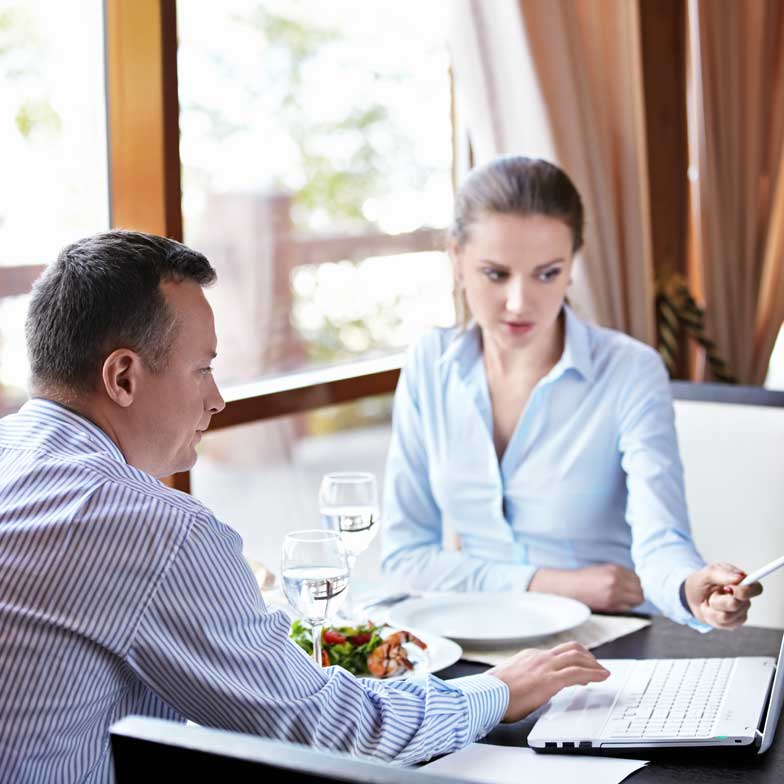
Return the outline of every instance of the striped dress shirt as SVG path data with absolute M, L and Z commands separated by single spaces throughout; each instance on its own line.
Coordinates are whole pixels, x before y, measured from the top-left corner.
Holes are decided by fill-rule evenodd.
M 0 778 L 4 782 L 92 782 L 113 780 L 108 728 L 117 718 L 136 714 L 197 723 L 407 763 L 455 750 L 482 736 L 500 720 L 508 704 L 508 688 L 496 678 L 482 675 L 445 682 L 431 676 L 387 682 L 356 678 L 337 666 L 321 670 L 288 638 L 289 622 L 282 612 L 267 612 L 253 574 L 243 559 L 240 536 L 190 496 L 168 489 L 153 477 L 127 464 L 116 444 L 92 422 L 48 400 L 34 399 L 0 422 Z

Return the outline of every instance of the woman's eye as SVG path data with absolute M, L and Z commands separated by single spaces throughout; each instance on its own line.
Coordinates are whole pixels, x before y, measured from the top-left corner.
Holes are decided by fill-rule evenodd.
M 541 281 L 546 282 L 550 282 L 556 279 L 561 273 L 561 268 L 551 268 L 543 272 L 538 276 Z
M 209 367 L 205 367 L 200 370 L 201 374 L 205 376 L 210 375 L 213 373 L 213 369 L 210 365 Z
M 506 278 L 507 273 L 493 268 L 484 268 L 483 273 L 489 280 L 493 282 L 497 282 L 502 280 Z

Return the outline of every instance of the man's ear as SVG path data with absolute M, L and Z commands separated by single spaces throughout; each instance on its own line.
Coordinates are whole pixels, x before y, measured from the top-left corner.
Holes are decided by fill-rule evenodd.
M 112 352 L 105 360 L 102 369 L 102 379 L 104 388 L 108 397 L 123 408 L 130 406 L 133 402 L 140 382 L 140 375 L 142 368 L 142 361 L 138 354 L 130 349 L 120 348 Z

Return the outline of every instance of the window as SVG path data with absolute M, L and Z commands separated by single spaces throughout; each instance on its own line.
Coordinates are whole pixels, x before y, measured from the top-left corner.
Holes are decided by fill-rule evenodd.
M 180 2 L 178 9 L 181 149 L 185 241 L 209 255 L 219 272 L 220 284 L 208 294 L 215 308 L 219 342 L 216 372 L 219 382 L 232 383 L 404 348 L 428 326 L 452 323 L 451 274 L 442 243 L 452 204 L 452 163 L 449 65 L 446 47 L 446 1 L 378 0 L 371 8 L 360 0 L 324 3 L 271 0 L 256 2 L 235 0 L 220 4 Z
M 295 415 L 207 433 L 199 446 L 199 460 L 192 472 L 192 490 L 218 517 L 242 535 L 244 555 L 279 575 L 281 546 L 287 532 L 294 530 L 319 527 L 318 489 L 323 474 L 330 471 L 360 469 L 374 472 L 381 488 L 389 441 L 388 398 L 374 397 L 351 404 L 326 408 L 304 415 Z M 358 583 L 378 583 L 381 545 L 379 535 L 357 561 L 354 577 Z
M 30 285 L 40 271 L 40 265 L 48 263 L 63 246 L 78 237 L 106 229 L 109 224 L 103 41 L 103 6 L 100 0 L 82 0 L 70 3 L 52 3 L 41 0 L 0 3 L 0 147 L 3 151 L 3 172 L 0 181 L 0 414 L 16 407 L 24 399 L 27 370 L 23 329 Z
M 207 254 L 218 270 L 219 284 L 207 292 L 215 310 L 219 344 L 215 375 L 224 386 L 404 350 L 428 327 L 453 324 L 451 268 L 442 246 L 452 207 L 452 106 L 446 35 L 446 1 L 379 0 L 370 7 L 360 0 L 337 0 L 331 3 L 233 0 L 222 4 L 178 3 L 180 119 L 184 241 Z M 193 492 L 243 535 L 246 554 L 277 572 L 282 538 L 287 530 L 318 525 L 316 494 L 322 473 L 340 468 L 372 470 L 381 478 L 389 434 L 391 397 L 387 394 L 213 433 L 202 441 L 199 462 L 193 472 Z M 359 576 L 378 573 L 378 544 L 358 563 Z M 368 382 L 352 379 L 357 398 Z

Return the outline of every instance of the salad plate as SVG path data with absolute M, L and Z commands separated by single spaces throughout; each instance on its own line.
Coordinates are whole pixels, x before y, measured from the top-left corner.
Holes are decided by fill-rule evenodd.
M 396 628 L 416 628 L 428 633 L 448 638 L 463 646 L 476 648 L 505 647 L 531 639 L 559 633 L 576 627 L 590 618 L 590 609 L 579 601 L 561 596 L 539 593 L 524 593 L 518 594 L 483 592 L 441 593 L 404 601 L 394 606 L 389 613 L 389 622 Z
M 453 641 L 427 631 L 386 624 L 379 625 L 356 623 L 352 625 L 326 625 L 322 633 L 323 666 L 338 665 L 360 677 L 391 679 L 438 672 L 454 664 L 462 656 L 462 648 Z M 312 654 L 311 629 L 301 622 L 295 620 L 289 637 L 308 654 Z M 411 670 L 396 663 L 404 658 Z M 384 650 L 379 650 L 385 643 L 390 643 Z

